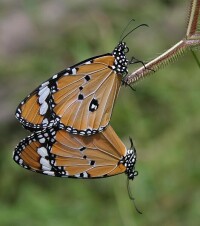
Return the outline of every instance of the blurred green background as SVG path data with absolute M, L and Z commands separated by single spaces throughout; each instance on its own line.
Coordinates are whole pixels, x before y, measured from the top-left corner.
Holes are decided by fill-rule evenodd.
M 128 196 L 126 186 L 126 175 L 121 175 L 111 178 L 96 180 L 81 180 L 56 178 L 40 175 L 27 171 L 15 164 L 12 158 L 12 152 L 16 144 L 29 133 L 23 129 L 14 117 L 15 110 L 20 101 L 31 92 L 34 88 L 57 72 L 84 59 L 104 53 L 111 52 L 117 43 L 124 27 L 132 17 L 137 21 L 132 26 L 147 22 L 151 28 L 140 28 L 127 37 L 126 41 L 130 49 L 129 56 L 134 56 L 145 61 L 149 60 L 166 50 L 182 38 L 185 33 L 189 1 L 175 0 L 135 0 L 99 1 L 83 0 L 73 1 L 5 0 L 1 0 L 0 9 L 0 117 L 1 124 L 0 131 L 1 150 L 0 155 L 0 225 L 14 225 L 18 226 L 30 225 L 81 225 L 94 226 L 162 225 L 169 226 L 200 225 L 200 159 L 199 155 L 200 139 L 200 70 L 190 51 L 173 64 L 140 82 L 135 87 L 136 93 L 129 88 L 122 88 L 113 113 L 111 124 L 128 148 L 130 146 L 129 135 L 134 139 L 138 155 L 138 161 L 136 167 L 140 174 L 131 184 L 131 189 L 136 199 L 136 205 L 144 214 L 138 214 Z M 196 52 L 199 60 L 200 54 Z

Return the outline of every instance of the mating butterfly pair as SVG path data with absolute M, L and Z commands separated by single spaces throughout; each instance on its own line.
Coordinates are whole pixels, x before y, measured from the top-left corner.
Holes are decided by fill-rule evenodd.
M 24 127 L 34 133 L 21 141 L 15 149 L 13 157 L 16 163 L 27 169 L 37 172 L 53 176 L 84 178 L 96 178 L 110 176 L 125 172 L 129 179 L 133 179 L 137 174 L 134 167 L 136 160 L 136 152 L 133 146 L 128 151 L 111 126 L 108 126 L 116 98 L 123 80 L 123 76 L 128 73 L 127 67 L 130 62 L 127 60 L 126 55 L 128 48 L 124 42 L 120 41 L 112 53 L 102 55 L 93 57 L 64 70 L 55 75 L 41 85 L 30 94 L 25 100 L 21 102 L 16 111 L 16 117 Z

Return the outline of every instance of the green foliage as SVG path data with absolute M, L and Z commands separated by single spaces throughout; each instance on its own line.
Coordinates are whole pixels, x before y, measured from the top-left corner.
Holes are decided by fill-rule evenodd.
M 1 86 L 1 118 L 0 139 L 1 143 L 0 164 L 1 179 L 0 184 L 0 225 L 31 225 L 88 225 L 116 225 L 163 225 L 170 226 L 199 225 L 200 194 L 199 190 L 200 166 L 199 156 L 200 138 L 200 97 L 200 70 L 191 53 L 187 54 L 178 61 L 135 85 L 135 93 L 129 88 L 122 88 L 113 113 L 111 124 L 129 148 L 129 136 L 133 138 L 137 150 L 138 158 L 137 167 L 139 174 L 131 185 L 137 206 L 144 214 L 138 215 L 129 199 L 126 188 L 126 177 L 122 175 L 111 178 L 99 180 L 78 180 L 53 178 L 28 172 L 16 165 L 12 159 L 12 151 L 19 140 L 28 135 L 27 131 L 23 130 L 14 118 L 14 112 L 17 104 L 39 84 L 62 69 L 89 57 L 111 51 L 117 43 L 124 27 L 131 18 L 136 19 L 135 26 L 141 23 L 148 23 L 151 28 L 141 28 L 137 30 L 126 39 L 131 55 L 147 61 L 168 48 L 182 38 L 184 31 L 184 20 L 187 16 L 186 8 L 182 1 L 130 1 L 34 1 L 28 0 L 20 7 L 12 1 L 1 1 L 1 21 L 0 32 L 4 39 L 0 39 L 2 50 L 0 54 Z M 200 54 L 195 52 L 199 60 Z

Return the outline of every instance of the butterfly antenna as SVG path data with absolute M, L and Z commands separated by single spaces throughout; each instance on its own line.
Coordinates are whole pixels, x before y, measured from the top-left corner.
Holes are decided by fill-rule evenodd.
M 122 38 L 126 30 L 130 24 L 134 21 L 136 20 L 133 19 L 132 18 L 124 28 L 122 33 L 120 37 L 120 43 L 123 39 Z
M 131 145 L 130 149 L 133 150 L 135 155 L 137 154 L 136 151 L 135 146 L 134 146 L 132 138 L 129 136 L 129 138 Z
M 130 200 L 132 200 L 135 208 L 138 213 L 141 214 L 143 213 L 137 208 L 137 207 L 135 203 L 135 199 L 132 194 L 130 188 L 130 184 L 129 183 L 130 179 L 128 177 L 127 179 L 127 189 Z
M 133 149 L 134 147 L 133 141 L 131 137 L 129 135 L 129 138 L 131 145 L 130 149 Z
M 142 24 L 138 25 L 138 26 L 134 28 L 125 35 L 120 41 L 121 42 L 131 33 L 138 28 L 143 26 L 150 27 L 146 24 Z M 124 33 L 124 32 L 123 31 L 123 33 Z

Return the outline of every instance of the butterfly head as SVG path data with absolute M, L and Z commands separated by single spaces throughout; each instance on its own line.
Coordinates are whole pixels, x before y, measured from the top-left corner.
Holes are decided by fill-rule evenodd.
M 137 177 L 138 173 L 135 169 L 136 157 L 136 150 L 134 149 L 129 149 L 131 150 L 127 150 L 127 153 L 125 157 L 125 161 L 124 165 L 126 166 L 126 172 L 125 172 L 127 175 L 129 179 L 133 180 L 135 177 L 136 175 Z
M 132 179 L 136 178 L 134 177 L 138 175 L 138 171 L 135 170 L 136 158 L 136 150 L 133 144 L 133 142 L 131 138 L 130 139 L 131 145 L 130 149 L 127 149 L 126 154 L 121 161 L 122 163 L 126 168 L 125 174 L 126 173 L 128 177 L 128 179 L 134 180 Z
M 112 54 L 115 59 L 114 63 L 112 67 L 114 71 L 118 74 L 125 75 L 128 73 L 128 69 L 127 68 L 129 60 L 128 62 L 126 55 L 126 54 L 129 50 L 128 47 L 127 47 L 125 42 L 119 42 L 118 44 L 113 51 Z

